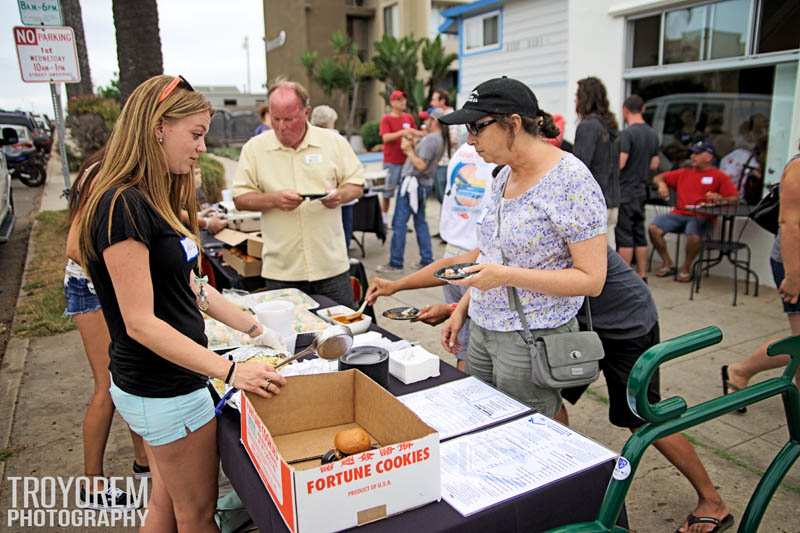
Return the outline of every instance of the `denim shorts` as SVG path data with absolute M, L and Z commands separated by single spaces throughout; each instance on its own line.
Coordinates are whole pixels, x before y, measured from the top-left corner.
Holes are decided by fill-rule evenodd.
M 390 193 L 394 192 L 400 182 L 403 164 L 384 163 L 384 168 L 387 172 L 387 176 L 384 188 L 386 197 L 390 197 Z
M 101 309 L 99 301 L 88 279 L 69 276 L 65 278 L 64 288 L 65 302 L 66 300 L 65 316 L 71 316 L 96 311 Z
M 684 215 L 672 213 L 667 213 L 656 216 L 651 223 L 657 226 L 666 233 L 682 233 L 689 235 L 705 236 L 711 226 L 710 222 L 706 219 L 694 216 Z
M 785 272 L 783 263 L 770 258 L 770 263 L 772 270 L 776 288 L 780 288 L 780 286 L 785 277 Z M 800 302 L 793 304 L 782 300 L 784 312 L 787 314 L 800 314 Z
M 209 390 L 205 387 L 184 395 L 164 398 L 143 397 L 125 392 L 115 385 L 112 378 L 110 389 L 112 400 L 117 410 L 133 432 L 138 433 L 150 446 L 160 446 L 176 441 L 201 428 L 214 418 L 214 405 Z

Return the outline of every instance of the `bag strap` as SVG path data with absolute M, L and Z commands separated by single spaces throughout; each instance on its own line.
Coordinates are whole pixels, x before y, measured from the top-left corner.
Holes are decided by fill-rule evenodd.
M 510 285 L 506 287 L 509 303 L 513 305 L 520 319 L 522 327 L 521 334 L 525 343 L 530 345 L 535 342 L 525 315 L 517 289 Z M 504 266 L 508 264 L 500 239 L 500 230 L 501 226 L 503 198 L 510 176 L 508 175 L 501 189 L 501 192 L 498 203 L 497 214 L 497 241 L 501 257 L 501 261 Z M 590 306 L 588 297 L 584 297 L 584 302 L 579 312 L 585 308 L 588 330 L 593 331 Z

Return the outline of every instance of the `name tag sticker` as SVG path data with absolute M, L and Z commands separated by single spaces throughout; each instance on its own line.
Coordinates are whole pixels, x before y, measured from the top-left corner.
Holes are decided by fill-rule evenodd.
M 198 248 L 193 240 L 187 237 L 183 237 L 180 241 L 185 253 L 186 261 L 190 261 L 197 257 L 199 252 Z
M 403 130 L 404 129 L 406 129 L 410 128 L 410 124 L 406 122 L 405 121 L 402 125 Z
M 701 179 L 701 183 L 704 185 L 713 185 L 714 181 L 714 180 L 713 176 L 703 176 Z
M 304 158 L 306 164 L 318 164 L 322 162 L 322 155 L 320 154 L 307 154 Z

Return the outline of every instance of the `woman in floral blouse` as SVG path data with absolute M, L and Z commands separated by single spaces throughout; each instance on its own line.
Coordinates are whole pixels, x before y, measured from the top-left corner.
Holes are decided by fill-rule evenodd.
M 534 338 L 550 334 L 578 330 L 576 315 L 582 306 L 584 295 L 595 296 L 601 292 L 606 276 L 606 206 L 602 192 L 586 166 L 575 157 L 547 143 L 546 138 L 556 137 L 559 133 L 550 116 L 539 109 L 535 95 L 524 83 L 508 78 L 496 78 L 477 86 L 462 109 L 439 119 L 446 124 L 465 124 L 469 133 L 467 142 L 474 146 L 484 160 L 502 166 L 492 185 L 492 200 L 480 226 L 478 264 L 466 270 L 476 274 L 454 283 L 471 287 L 443 329 L 442 342 L 449 351 L 458 351 L 457 336 L 468 314 L 471 320 L 468 359 L 469 372 L 550 417 L 558 413 L 561 402 L 559 390 L 538 388 L 531 381 L 531 355 L 519 332 L 523 327 L 513 304 L 508 298 L 507 286 L 517 289 L 525 316 Z

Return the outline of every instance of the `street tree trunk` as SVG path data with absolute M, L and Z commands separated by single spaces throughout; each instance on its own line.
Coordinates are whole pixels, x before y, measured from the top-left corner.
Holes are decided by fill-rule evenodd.
M 112 4 L 116 38 L 119 73 L 119 86 L 123 103 L 138 85 L 150 77 L 163 73 L 163 62 L 159 32 L 157 0 L 113 0 Z
M 87 95 L 93 95 L 93 88 L 82 19 L 82 12 L 79 0 L 61 0 L 61 6 L 65 25 L 73 28 L 78 56 L 78 60 L 81 76 L 81 83 L 70 83 L 66 84 L 66 88 L 67 98 L 70 99 L 76 96 Z

